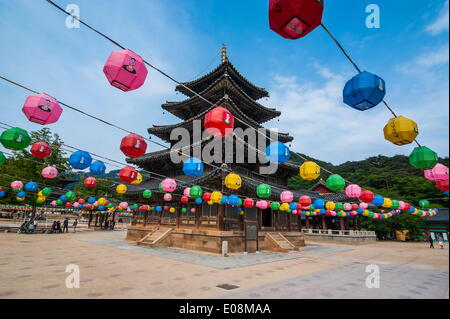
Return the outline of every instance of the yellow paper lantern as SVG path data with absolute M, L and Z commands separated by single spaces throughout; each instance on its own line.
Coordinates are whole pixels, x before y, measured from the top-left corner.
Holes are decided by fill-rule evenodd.
M 310 161 L 305 161 L 300 167 L 300 177 L 303 179 L 311 181 L 317 179 L 320 175 L 320 166 L 314 162 Z
M 209 205 L 213 205 L 213 201 L 211 200 L 206 203 Z
M 37 200 L 41 202 L 45 202 L 46 201 L 46 197 L 44 196 L 38 196 Z
M 22 197 L 24 198 L 18 197 L 16 197 L 16 200 L 18 201 L 22 201 L 26 198 Z
M 414 121 L 407 118 L 403 116 L 399 116 L 394 118 L 391 118 L 383 129 L 384 133 L 385 139 L 391 142 L 396 145 L 400 146 L 412 143 L 418 135 L 418 126 Z
M 107 200 L 104 198 L 102 197 L 98 199 L 97 202 L 98 204 L 102 206 L 106 204 Z
M 142 183 L 143 179 L 142 175 L 138 172 L 137 175 L 136 181 L 135 179 L 132 183 L 131 181 L 131 184 L 137 185 Z
M 121 184 L 116 187 L 116 192 L 119 194 L 125 194 L 127 190 L 127 186 L 123 184 Z
M 307 211 L 305 214 L 306 216 L 310 216 L 310 212 Z
M 290 206 L 289 203 L 283 203 L 280 205 L 280 209 L 278 210 L 282 211 L 286 211 L 289 210 Z
M 240 188 L 242 184 L 242 180 L 240 176 L 239 175 L 234 173 L 229 173 L 225 178 L 224 182 L 226 187 L 233 190 L 236 190 Z
M 220 203 L 222 199 L 222 193 L 218 191 L 213 191 L 211 195 L 211 201 L 214 203 Z
M 39 196 L 37 197 L 44 197 L 43 193 L 41 192 L 43 191 L 39 191 L 37 195 Z
M 330 201 L 326 203 L 325 208 L 328 210 L 334 210 L 336 206 L 334 202 Z
M 387 208 L 393 207 L 392 206 L 392 200 L 390 198 L 386 198 L 385 196 L 384 200 L 384 204 L 383 202 L 382 207 Z
M 171 207 L 169 210 L 170 213 L 175 213 L 175 208 Z
M 369 216 L 370 212 L 368 210 L 364 210 L 362 214 L 364 216 Z

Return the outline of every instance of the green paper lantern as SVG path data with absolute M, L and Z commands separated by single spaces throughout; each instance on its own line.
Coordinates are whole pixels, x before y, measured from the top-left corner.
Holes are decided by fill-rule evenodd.
M 138 209 L 139 208 L 138 204 L 133 204 L 135 205 L 132 205 L 131 209 Z
M 52 193 L 52 189 L 48 187 L 46 187 L 41 190 L 43 191 L 41 191 L 43 196 L 50 196 Z
M 31 139 L 27 132 L 25 130 L 18 128 L 10 128 L 2 133 L 0 137 L 0 141 L 3 146 L 8 149 L 16 150 L 20 150 L 25 148 L 29 146 L 31 141 Z
M 64 203 L 59 199 L 57 200 L 56 201 L 57 206 L 58 205 L 62 205 Z
M 0 165 L 5 163 L 7 158 L 5 156 L 1 151 L 0 153 Z
M 182 213 L 186 213 L 187 211 L 187 209 L 186 208 L 182 208 L 181 211 Z
M 280 208 L 280 203 L 278 202 L 273 202 L 270 204 L 270 208 L 273 210 L 279 210 Z
M 112 202 L 111 204 L 110 202 L 107 206 L 108 208 L 112 208 L 113 206 Z
M 392 200 L 392 204 L 391 207 L 392 209 L 396 209 L 400 207 L 398 206 L 400 206 L 399 201 L 395 200 Z
M 343 203 L 336 203 L 335 206 L 335 210 L 337 210 L 341 211 L 345 208 L 344 207 Z
M 159 192 L 164 192 L 163 187 L 162 189 L 162 184 L 160 183 L 159 182 L 158 187 Z
M 241 198 L 240 197 L 237 205 L 238 207 L 243 205 L 243 202 Z
M 202 197 L 203 193 L 202 188 L 199 186 L 192 186 L 189 193 L 190 195 L 193 199 L 200 198 Z
M 409 157 L 409 163 L 414 167 L 418 169 L 432 169 L 438 162 L 438 157 L 437 153 L 427 147 L 423 146 L 421 147 L 416 147 L 412 152 Z
M 257 186 L 256 191 L 257 196 L 261 198 L 269 198 L 271 195 L 271 188 L 269 185 L 265 184 L 261 184 Z
M 150 190 L 145 190 L 142 192 L 142 196 L 146 199 L 148 199 L 152 197 L 152 191 Z
M 336 191 L 344 189 L 345 185 L 345 180 L 340 175 L 336 174 L 332 175 L 331 175 L 327 178 L 326 183 L 327 188 L 328 188 L 333 191 Z
M 65 196 L 68 201 L 71 201 L 75 199 L 76 195 L 73 191 L 70 191 L 66 192 Z
M 420 202 L 419 200 L 419 205 L 423 208 L 428 208 L 430 204 L 428 200 L 421 200 Z

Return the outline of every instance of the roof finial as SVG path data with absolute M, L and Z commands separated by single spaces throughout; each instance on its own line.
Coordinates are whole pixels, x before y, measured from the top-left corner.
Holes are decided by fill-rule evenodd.
M 225 44 L 223 44 L 222 47 L 222 63 L 226 63 L 224 62 L 228 61 L 227 54 L 227 48 Z

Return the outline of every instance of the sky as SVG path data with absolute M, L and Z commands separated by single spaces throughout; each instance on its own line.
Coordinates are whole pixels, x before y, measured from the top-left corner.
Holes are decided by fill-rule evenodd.
M 357 73 L 322 28 L 318 28 L 305 37 L 295 41 L 284 39 L 270 29 L 268 23 L 268 0 L 139 0 L 131 2 L 114 0 L 54 0 L 62 7 L 75 3 L 79 7 L 81 18 L 180 81 L 189 81 L 212 70 L 220 63 L 220 50 L 223 43 L 227 45 L 229 59 L 246 78 L 269 91 L 270 97 L 259 100 L 262 105 L 276 108 L 282 112 L 280 118 L 264 123 L 267 127 L 291 134 L 294 138 L 292 149 L 321 160 L 338 164 L 378 155 L 410 154 L 415 145 L 396 146 L 384 139 L 383 128 L 392 115 L 382 104 L 363 112 L 354 110 L 342 102 L 342 90 L 346 81 Z M 70 29 L 65 26 L 66 16 L 43 0 L 0 0 L 0 75 L 52 96 L 63 102 L 147 137 L 147 127 L 178 123 L 178 119 L 160 107 L 167 101 L 180 101 L 186 97 L 174 91 L 176 84 L 151 69 L 144 85 L 137 90 L 125 93 L 109 85 L 102 71 L 104 63 L 115 46 L 83 26 Z M 340 41 L 362 69 L 377 74 L 386 80 L 387 93 L 385 98 L 397 114 L 413 119 L 419 124 L 418 142 L 433 149 L 442 157 L 449 156 L 448 0 L 409 1 L 405 0 L 326 0 L 323 22 Z M 119 150 L 120 142 L 125 133 L 66 108 L 59 121 L 48 126 L 69 145 L 123 162 L 125 157 Z M 43 126 L 28 121 L 20 110 L 29 92 L 0 80 L 0 121 L 28 130 L 37 130 Z M 367 15 L 366 8 L 371 3 L 380 7 L 380 28 L 367 28 L 365 22 Z M 147 152 L 159 150 L 160 146 L 149 143 Z

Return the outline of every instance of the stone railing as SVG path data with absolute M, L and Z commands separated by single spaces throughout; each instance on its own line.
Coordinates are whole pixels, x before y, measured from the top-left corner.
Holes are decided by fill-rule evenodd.
M 374 231 L 367 231 L 345 230 L 333 230 L 329 229 L 325 230 L 321 229 L 302 229 L 302 232 L 305 234 L 329 235 L 334 236 L 339 236 L 360 237 L 376 237 L 376 235 Z

